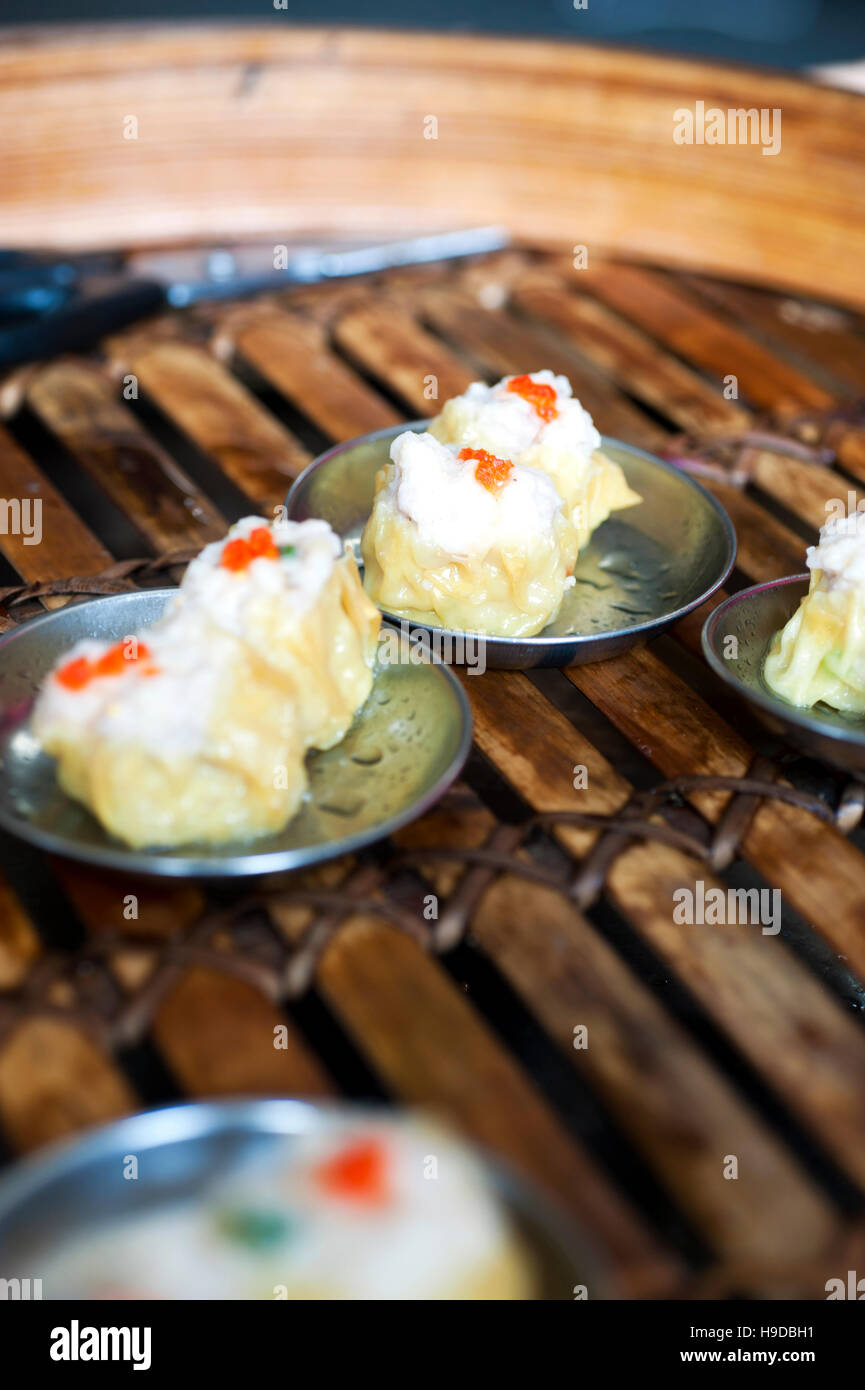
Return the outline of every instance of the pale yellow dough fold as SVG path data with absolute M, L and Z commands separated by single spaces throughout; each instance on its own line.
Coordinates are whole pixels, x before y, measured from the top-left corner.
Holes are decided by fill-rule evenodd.
M 93 727 L 80 727 L 38 712 L 35 726 L 44 749 L 58 760 L 58 780 L 66 793 L 88 807 L 108 832 L 135 848 L 247 840 L 278 831 L 298 811 L 307 787 L 303 743 L 299 728 L 278 688 L 267 677 L 260 665 L 238 642 L 222 669 L 213 704 L 201 733 L 200 745 L 188 753 L 172 750 L 162 757 L 157 749 L 125 730 L 115 736 Z M 135 699 L 136 692 L 127 690 L 121 698 Z M 122 678 L 127 686 L 137 678 Z
M 376 477 L 376 497 L 361 542 L 364 565 L 364 587 L 373 600 L 387 612 L 405 620 L 452 630 L 513 637 L 536 634 L 554 619 L 560 607 L 567 579 L 566 545 L 568 532 L 560 510 L 547 533 L 527 539 L 497 543 L 482 555 L 455 555 L 424 540 L 416 526 L 396 509 L 386 493 L 394 465 L 386 465 Z
M 258 660 L 268 679 L 276 685 L 293 707 L 305 747 L 323 750 L 338 744 L 371 691 L 381 615 L 364 591 L 353 556 L 346 551 L 334 562 L 331 573 L 312 604 L 299 610 L 286 602 L 283 593 L 255 594 L 244 609 L 242 640 Z M 212 620 L 221 625 L 220 609 L 216 605 L 208 612 Z
M 764 665 L 764 679 L 773 691 L 792 704 L 806 708 L 821 702 L 841 711 L 860 714 L 865 713 L 865 594 L 851 586 L 828 588 L 822 570 L 812 570 L 809 591 L 783 629 L 775 635 Z

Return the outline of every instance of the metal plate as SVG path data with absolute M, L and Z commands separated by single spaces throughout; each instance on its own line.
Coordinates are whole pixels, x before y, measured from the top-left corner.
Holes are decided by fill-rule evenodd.
M 484 637 L 485 664 L 499 668 L 561 667 L 609 658 L 661 631 L 706 600 L 724 581 L 735 560 L 735 531 L 725 511 L 708 491 L 673 465 L 620 441 L 603 437 L 603 451 L 623 468 L 628 482 L 643 498 L 642 503 L 617 514 L 598 528 L 580 554 L 575 571 L 576 586 L 567 593 L 557 619 L 534 638 Z M 420 420 L 407 425 L 390 427 L 338 446 L 321 455 L 298 477 L 287 497 L 288 514 L 295 519 L 324 518 L 359 553 L 359 539 L 372 505 L 375 472 L 388 460 L 391 441 L 405 429 L 425 430 L 430 422 Z M 438 633 L 460 641 L 464 635 L 437 628 Z
M 89 812 L 62 792 L 56 780 L 54 760 L 43 753 L 29 731 L 29 716 L 38 687 L 56 660 L 78 640 L 89 637 L 115 641 L 156 621 L 174 590 L 164 589 L 100 598 L 38 617 L 0 639 L 0 826 L 46 850 L 101 866 L 150 875 L 219 877 L 263 874 L 292 869 L 351 852 L 387 834 L 427 810 L 460 772 L 471 745 L 471 718 L 467 700 L 456 678 L 443 666 L 427 664 L 379 664 L 372 692 L 343 741 L 332 750 L 307 756 L 310 791 L 298 815 L 278 834 L 243 843 L 134 850 L 108 835 Z
M 702 635 L 703 652 L 710 666 L 736 693 L 750 701 L 768 727 L 811 756 L 833 764 L 849 774 L 865 777 L 865 718 L 836 711 L 821 703 L 806 710 L 789 703 L 773 692 L 763 678 L 763 665 L 772 639 L 794 613 L 809 587 L 809 574 L 785 578 L 745 589 L 719 605 L 706 621 Z M 725 657 L 725 646 L 737 652 L 737 657 Z M 736 638 L 735 647 L 728 641 Z
M 384 1107 L 311 1103 L 289 1098 L 186 1103 L 139 1114 L 100 1128 L 21 1162 L 0 1183 L 0 1278 L 40 1268 L 40 1255 L 68 1236 L 92 1230 L 94 1223 L 159 1209 L 169 1203 L 194 1199 L 205 1186 L 228 1176 L 244 1164 L 276 1153 L 298 1136 L 359 1116 L 386 1118 L 394 1112 Z M 537 1267 L 540 1298 L 572 1300 L 575 1284 L 586 1284 L 593 1299 L 615 1297 L 607 1272 L 590 1239 L 573 1230 L 569 1221 L 500 1160 L 480 1152 L 488 1178 Z M 123 1156 L 136 1154 L 148 1181 L 133 1183 L 124 1179 Z

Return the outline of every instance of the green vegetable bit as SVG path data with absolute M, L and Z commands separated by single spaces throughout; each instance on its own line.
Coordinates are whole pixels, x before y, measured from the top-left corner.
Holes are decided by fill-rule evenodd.
M 222 1233 L 228 1240 L 255 1250 L 269 1249 L 279 1244 L 292 1233 L 294 1223 L 283 1214 L 274 1210 L 250 1208 L 242 1208 L 223 1212 L 217 1220 Z

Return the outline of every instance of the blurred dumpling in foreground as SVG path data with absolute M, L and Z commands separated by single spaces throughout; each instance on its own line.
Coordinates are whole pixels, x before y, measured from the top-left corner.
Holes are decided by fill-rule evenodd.
M 569 569 L 590 535 L 612 512 L 638 503 L 641 499 L 628 485 L 621 468 L 601 451 L 601 437 L 564 376 L 543 370 L 529 374 L 504 378 L 491 387 L 482 382 L 471 383 L 464 394 L 448 400 L 429 430 L 440 441 L 462 447 L 483 449 L 549 475 L 563 501 L 564 516 L 569 528 L 565 556 Z
M 470 1149 L 436 1123 L 410 1116 L 358 1116 L 331 1119 L 262 1152 L 258 1149 L 237 1159 L 237 1147 L 190 1199 L 170 1202 L 157 1196 L 113 1221 L 92 1223 L 38 1254 L 47 1299 L 292 1300 L 523 1300 L 540 1296 L 540 1267 L 481 1162 Z
M 819 545 L 808 548 L 806 556 L 811 575 L 809 591 L 783 629 L 774 636 L 764 667 L 764 678 L 773 691 L 792 704 L 809 708 L 820 701 L 840 711 L 865 714 L 865 515 L 858 512 L 829 521 L 820 531 Z
M 405 431 L 391 443 L 391 461 L 377 474 L 375 500 L 361 540 L 366 591 L 384 610 L 411 621 L 457 630 L 508 636 L 534 635 L 558 613 L 566 585 L 565 528 L 560 499 L 550 479 L 543 473 L 482 451 L 445 446 L 431 435 Z

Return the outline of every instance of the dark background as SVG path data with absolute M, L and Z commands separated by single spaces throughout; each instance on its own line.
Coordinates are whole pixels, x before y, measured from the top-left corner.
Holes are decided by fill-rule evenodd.
M 156 20 L 244 20 L 250 22 L 323 25 L 341 24 L 463 32 L 480 31 L 602 41 L 791 68 L 829 62 L 852 61 L 865 55 L 865 0 L 589 0 L 586 10 L 575 10 L 573 0 L 285 0 L 286 9 L 275 10 L 271 0 L 123 0 L 0 0 L 0 22 L 45 24 L 79 21 L 141 23 Z

